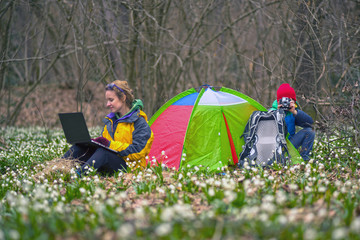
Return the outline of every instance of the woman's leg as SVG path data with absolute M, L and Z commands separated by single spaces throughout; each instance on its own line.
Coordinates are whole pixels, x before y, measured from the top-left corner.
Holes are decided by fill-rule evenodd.
M 62 158 L 71 159 L 75 159 L 85 162 L 93 155 L 96 149 L 94 148 L 90 148 L 85 146 L 77 145 L 73 145 L 63 156 Z
M 126 171 L 127 167 L 127 165 L 125 161 L 121 157 L 114 153 L 102 148 L 98 148 L 87 161 L 82 167 L 82 172 L 86 172 L 86 168 L 91 167 L 99 171 L 104 171 L 112 173 L 119 170 L 122 171 Z
M 300 150 L 300 154 L 305 161 L 308 161 L 310 158 L 310 153 L 312 150 L 315 137 L 315 132 L 311 129 L 313 128 L 303 128 L 289 139 L 294 146 L 294 147 L 298 149 L 301 148 Z

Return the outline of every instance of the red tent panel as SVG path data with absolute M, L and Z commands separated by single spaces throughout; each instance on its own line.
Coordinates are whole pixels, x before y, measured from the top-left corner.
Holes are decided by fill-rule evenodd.
M 170 168 L 174 167 L 178 169 L 180 165 L 182 151 L 183 149 L 183 143 L 191 113 L 193 109 L 193 106 L 179 105 L 171 105 L 158 117 L 152 125 L 151 128 L 154 134 L 154 139 L 151 150 L 149 154 L 150 162 L 155 157 L 158 162 L 164 163 Z M 161 154 L 166 148 L 165 154 L 167 158 Z

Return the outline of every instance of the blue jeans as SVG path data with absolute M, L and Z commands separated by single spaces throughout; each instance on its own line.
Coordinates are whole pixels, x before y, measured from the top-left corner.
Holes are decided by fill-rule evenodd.
M 296 149 L 298 149 L 300 154 L 305 161 L 308 161 L 310 158 L 310 153 L 312 150 L 315 137 L 315 132 L 311 129 L 313 128 L 304 128 L 300 130 L 300 131 L 293 135 L 289 137 L 290 142 L 293 144 Z
M 118 170 L 122 171 L 126 171 L 127 165 L 123 158 L 114 153 L 104 149 L 105 148 L 91 148 L 86 146 L 78 145 L 73 145 L 64 155 L 62 158 L 72 159 L 76 159 L 82 162 L 81 173 L 87 172 L 86 167 L 93 167 L 100 172 L 104 172 L 113 173 Z

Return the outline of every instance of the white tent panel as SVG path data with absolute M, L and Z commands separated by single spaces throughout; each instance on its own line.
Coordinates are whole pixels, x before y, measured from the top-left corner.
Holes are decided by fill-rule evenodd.
M 199 105 L 205 105 L 222 106 L 239 104 L 246 103 L 247 101 L 239 97 L 225 92 L 215 91 L 209 88 L 204 92 L 198 104 Z

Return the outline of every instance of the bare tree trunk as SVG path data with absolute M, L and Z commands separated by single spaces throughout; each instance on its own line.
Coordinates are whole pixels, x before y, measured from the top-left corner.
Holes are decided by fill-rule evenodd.
M 6 80 L 7 64 L 2 61 L 7 60 L 8 56 L 8 52 L 10 39 L 10 32 L 13 15 L 14 9 L 14 2 L 16 1 L 11 1 L 3 8 L 0 19 L 1 20 L 8 10 L 9 12 L 9 16 L 4 33 L 0 35 L 4 40 L 1 47 L 2 51 L 0 52 L 2 53 L 0 65 L 0 101 L 1 101 L 6 84 Z
M 303 51 L 302 55 L 298 57 L 298 63 L 299 65 L 294 84 L 300 96 L 310 97 L 309 94 L 316 90 L 316 80 L 319 75 L 320 55 L 321 55 L 320 51 L 321 47 L 317 38 L 320 37 L 318 26 L 321 17 L 320 8 L 323 2 L 321 1 L 306 0 L 302 0 L 299 4 L 297 12 L 297 21 L 296 21 L 298 41 L 298 46 L 300 47 L 300 51 Z

